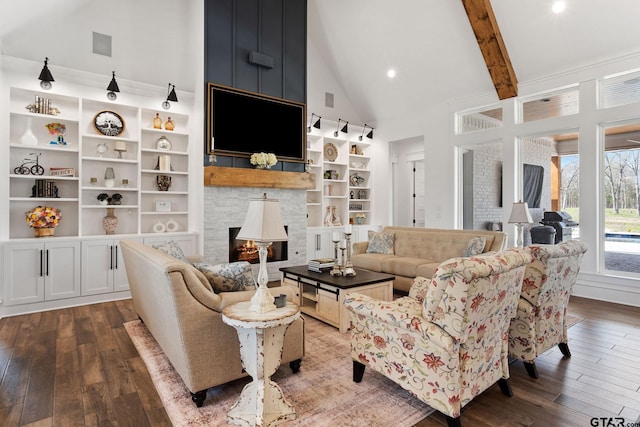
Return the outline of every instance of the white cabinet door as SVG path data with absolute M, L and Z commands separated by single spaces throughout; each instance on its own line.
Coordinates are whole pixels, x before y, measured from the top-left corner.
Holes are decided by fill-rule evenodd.
M 23 304 L 74 297 L 80 295 L 80 246 L 78 242 L 72 241 L 52 241 L 45 243 L 38 243 L 9 244 L 5 245 L 4 263 L 5 305 L 11 305 Z
M 113 292 L 114 288 L 113 283 L 113 269 L 114 263 L 113 259 L 114 243 L 113 239 L 106 239 L 104 240 L 90 240 L 82 242 L 82 295 L 89 295 Z
M 4 248 L 3 274 L 5 290 L 5 305 L 14 305 L 44 301 L 44 248 L 42 243 L 25 243 L 23 244 L 7 244 Z
M 331 239 L 333 229 L 328 228 L 326 229 L 316 228 L 307 230 L 307 260 L 322 258 L 334 258 L 334 248 Z
M 128 291 L 129 289 L 128 278 L 126 272 L 125 264 L 119 240 L 113 241 L 114 248 L 113 253 L 113 258 L 114 262 L 112 271 L 113 277 L 113 288 L 115 292 L 124 291 Z M 131 240 L 143 243 L 142 242 L 142 239 L 137 239 L 128 238 L 125 240 Z
M 80 296 L 80 243 L 76 241 L 63 241 L 59 242 L 47 242 L 44 247 L 45 300 L 54 300 Z

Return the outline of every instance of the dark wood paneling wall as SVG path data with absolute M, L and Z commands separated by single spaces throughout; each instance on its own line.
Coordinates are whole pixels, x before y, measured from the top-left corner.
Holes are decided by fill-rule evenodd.
M 206 0 L 205 5 L 205 68 L 205 77 L 206 81 L 301 102 L 306 102 L 306 30 L 307 8 L 306 0 Z M 258 52 L 273 58 L 273 68 L 265 68 L 249 62 L 249 56 L 252 51 Z
M 306 103 L 306 62 L 307 0 L 205 0 L 205 77 L 206 81 L 299 102 Z M 249 56 L 252 50 L 273 58 L 273 68 L 266 68 L 249 62 Z M 234 158 L 218 156 L 216 166 L 250 166 L 247 158 Z M 284 170 L 304 171 L 304 165 L 296 163 L 278 163 Z M 204 166 L 211 164 L 205 150 Z M 206 91 L 206 83 L 202 88 Z

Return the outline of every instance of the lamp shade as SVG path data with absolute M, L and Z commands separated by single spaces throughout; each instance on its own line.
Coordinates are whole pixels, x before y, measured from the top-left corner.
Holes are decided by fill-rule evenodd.
M 528 205 L 526 202 L 518 201 L 520 202 L 514 202 L 511 213 L 508 223 L 532 223 L 533 221 L 531 216 L 529 212 Z
M 247 213 L 243 224 L 236 238 L 242 240 L 252 240 L 258 242 L 266 242 L 287 241 L 288 237 L 284 228 L 281 217 L 279 203 L 278 199 L 266 199 L 266 192 L 263 198 L 250 200 Z

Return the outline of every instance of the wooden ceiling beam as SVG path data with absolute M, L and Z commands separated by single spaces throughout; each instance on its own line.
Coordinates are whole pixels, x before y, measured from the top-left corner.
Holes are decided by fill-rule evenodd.
M 517 79 L 510 60 L 489 0 L 461 0 L 483 56 L 487 67 L 500 100 L 518 96 Z

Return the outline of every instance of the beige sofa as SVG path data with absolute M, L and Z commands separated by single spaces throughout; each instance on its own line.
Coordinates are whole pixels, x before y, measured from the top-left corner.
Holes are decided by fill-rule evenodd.
M 393 246 L 393 254 L 367 253 L 368 241 L 354 243 L 351 261 L 355 267 L 395 275 L 394 289 L 403 292 L 408 292 L 415 277 L 422 277 L 431 278 L 438 265 L 449 258 L 462 256 L 467 243 L 475 236 L 485 237 L 486 241 L 483 252 L 498 251 L 504 249 L 506 242 L 506 234 L 498 231 L 441 229 L 386 226 L 382 231 L 394 233 Z
M 242 366 L 236 330 L 223 322 L 221 313 L 224 307 L 237 302 L 249 300 L 255 291 L 222 292 L 214 293 L 207 278 L 193 266 L 170 256 L 159 250 L 135 241 L 122 240 L 121 245 L 135 310 L 154 337 L 192 394 L 192 399 L 198 407 L 204 403 L 207 389 L 246 376 Z M 304 353 L 304 336 L 303 319 L 298 319 L 286 331 L 281 363 L 289 362 L 293 371 L 297 372 Z M 272 295 L 287 294 L 288 301 L 295 301 L 293 293 L 288 286 L 271 288 Z

